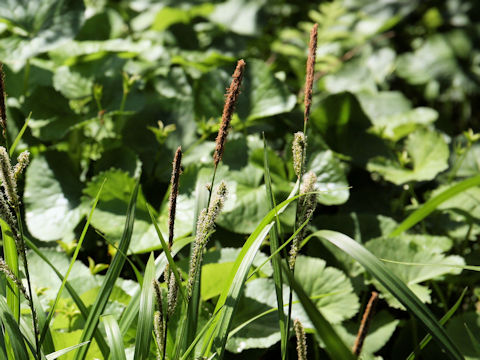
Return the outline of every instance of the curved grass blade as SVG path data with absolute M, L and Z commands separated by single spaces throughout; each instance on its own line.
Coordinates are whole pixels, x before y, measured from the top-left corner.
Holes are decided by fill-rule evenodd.
M 222 292 L 216 305 L 216 312 L 221 306 L 223 308 L 216 325 L 215 335 L 213 340 L 213 344 L 209 342 L 204 354 L 210 353 L 211 346 L 213 345 L 219 358 L 222 358 L 224 352 L 232 317 L 239 300 L 245 281 L 254 258 L 265 238 L 274 224 L 274 220 L 277 215 L 282 213 L 290 203 L 302 195 L 296 195 L 299 185 L 298 181 L 287 199 L 278 205 L 267 214 L 247 240 L 241 250 L 237 257 L 228 279 L 227 284 Z
M 444 325 L 454 314 L 458 308 L 461 304 L 464 297 L 467 291 L 467 288 L 465 288 L 462 293 L 460 297 L 454 305 L 449 310 L 439 321 L 441 325 Z M 430 341 L 431 341 L 432 337 L 430 334 L 427 334 L 422 340 L 419 344 L 417 348 L 408 356 L 407 360 L 414 360 L 415 358 L 415 354 L 418 353 L 427 346 Z
M 17 136 L 11 146 L 9 150 L 9 156 L 12 157 L 14 153 L 15 149 L 22 137 L 26 129 L 31 118 L 32 112 L 30 112 L 25 122 Z
M 122 335 L 120 329 L 116 320 L 112 315 L 106 315 L 102 317 L 102 321 L 104 325 L 108 343 L 110 347 L 111 358 L 117 360 L 126 360 L 125 352 Z
M 284 264 L 281 265 L 284 273 L 288 279 L 290 285 L 297 295 L 305 311 L 314 325 L 317 333 L 325 343 L 325 348 L 331 359 L 343 359 L 341 360 L 356 359 L 352 352 L 344 343 L 335 331 L 331 324 L 327 321 L 303 289 L 301 285 L 297 282 L 289 268 Z
M 17 278 L 19 278 L 19 266 L 18 255 L 14 238 L 10 228 L 6 222 L 0 219 L 0 223 L 2 234 L 3 244 L 4 258 L 6 263 L 12 271 Z M 13 281 L 7 278 L 7 284 L 6 295 L 7 303 L 11 310 L 17 322 L 19 321 L 20 317 L 20 293 L 18 288 Z
M 281 263 L 282 260 L 280 255 L 273 255 L 271 260 L 273 271 L 273 277 L 277 302 L 277 309 L 281 338 L 281 354 L 282 360 L 286 360 L 288 337 L 285 316 L 283 309 L 283 285 Z M 270 210 L 275 208 L 275 201 L 272 190 L 272 185 L 268 158 L 267 147 L 264 133 L 263 132 L 264 154 L 264 174 L 267 196 L 269 200 Z M 279 240 L 280 228 L 278 218 L 278 214 L 276 214 L 276 224 L 272 228 L 270 234 L 270 250 L 271 254 L 275 254 L 280 246 L 280 238 Z
M 463 359 L 463 357 L 455 344 L 450 338 L 432 313 L 404 283 L 395 275 L 388 270 L 383 263 L 360 244 L 346 235 L 333 231 L 325 230 L 321 230 L 314 233 L 315 236 L 326 240 L 333 244 L 356 260 L 374 277 L 401 303 L 414 315 L 418 318 L 441 347 L 445 349 L 448 356 L 453 359 Z
M 150 342 L 152 337 L 154 310 L 154 292 L 152 283 L 155 278 L 155 270 L 153 253 L 151 253 L 147 265 L 144 276 L 144 280 L 142 286 L 139 309 L 137 327 L 135 347 L 134 360 L 142 360 L 147 359 L 150 348 Z
M 16 320 L 7 303 L 4 297 L 0 295 L 0 319 L 8 335 L 10 343 L 15 359 L 29 359 L 28 351 L 25 345 L 24 338 L 21 332 Z
M 5 339 L 3 332 L 3 331 L 0 330 L 0 359 L 8 359 L 7 354 Z
M 472 187 L 480 185 L 480 175 L 464 180 L 452 186 L 436 196 L 430 199 L 406 218 L 402 223 L 389 234 L 389 237 L 394 237 L 399 235 L 409 229 L 422 220 L 435 210 L 440 204 L 449 199 Z
M 49 314 L 42 329 L 39 343 L 41 347 L 43 342 L 51 321 L 55 312 L 56 307 L 61 296 L 69 275 L 70 275 L 81 248 L 91 221 L 95 209 L 97 205 L 102 191 L 105 183 L 107 179 L 105 178 L 103 182 L 98 191 L 86 222 L 72 257 L 70 263 L 69 267 L 63 279 L 51 309 L 50 308 Z
M 88 310 L 83 301 L 75 290 L 68 281 L 65 283 L 65 287 L 70 295 L 77 306 L 82 316 L 85 321 L 88 317 Z M 50 261 L 32 241 L 25 237 L 23 237 L 28 247 L 38 255 L 55 273 L 60 280 L 63 281 L 63 276 L 58 270 Z M 104 358 L 108 358 L 109 352 L 109 348 L 98 329 L 95 332 L 95 339 L 101 351 Z
M 69 347 L 63 349 L 50 354 L 46 355 L 46 360 L 53 360 L 58 358 L 71 351 L 80 347 L 84 346 L 89 343 L 88 340 L 87 342 L 83 342 Z
M 384 262 L 402 265 L 409 266 L 437 266 L 455 268 L 472 271 L 480 271 L 480 266 L 468 265 L 442 264 L 444 263 L 421 263 L 407 262 L 391 260 L 380 258 L 381 261 Z
M 138 290 L 131 298 L 129 303 L 127 307 L 124 311 L 120 320 L 119 326 L 123 337 L 125 335 L 138 314 L 139 310 L 140 302 L 140 294 L 141 290 Z M 156 258 L 155 263 L 155 277 L 158 278 L 163 274 L 167 261 L 166 256 L 164 251 Z M 183 248 L 189 244 L 193 241 L 193 237 L 188 237 L 177 240 L 173 243 L 171 254 L 173 256 Z
M 89 313 L 89 315 L 85 323 L 80 342 L 91 341 L 98 324 L 100 316 L 104 310 L 116 281 L 119 276 L 125 262 L 125 258 L 120 254 L 116 253 L 111 263 L 95 301 Z M 126 253 L 129 247 L 133 231 L 136 204 L 139 187 L 139 177 L 131 196 L 127 211 L 127 214 L 123 234 L 119 245 L 119 249 Z M 84 359 L 89 348 L 89 343 L 78 349 L 75 355 L 75 360 L 82 360 Z

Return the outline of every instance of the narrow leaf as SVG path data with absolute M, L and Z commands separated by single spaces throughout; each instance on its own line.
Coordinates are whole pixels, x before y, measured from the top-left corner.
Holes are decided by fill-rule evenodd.
M 448 356 L 453 359 L 463 359 L 461 353 L 431 312 L 405 284 L 395 275 L 388 270 L 383 263 L 360 244 L 346 235 L 334 231 L 324 230 L 314 232 L 314 235 L 328 241 L 336 246 L 356 260 L 374 277 L 401 303 L 415 316 L 416 316 L 430 333 L 440 346 L 446 350 Z
M 112 315 L 106 315 L 102 317 L 102 321 L 104 325 L 107 337 L 107 341 L 110 347 L 111 358 L 117 360 L 126 360 L 125 352 L 122 335 L 120 329 L 116 320 Z
M 142 360 L 147 359 L 150 348 L 150 342 L 152 337 L 154 310 L 154 292 L 152 283 L 155 278 L 155 270 L 153 253 L 151 253 L 147 265 L 144 276 L 142 287 L 138 317 L 136 337 L 135 347 L 134 360 Z

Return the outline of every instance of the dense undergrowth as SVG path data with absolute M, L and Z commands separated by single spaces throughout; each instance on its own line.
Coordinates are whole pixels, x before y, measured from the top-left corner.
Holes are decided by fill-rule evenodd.
M 479 5 L 474 1 L 392 1 L 338 0 L 320 3 L 280 0 L 179 1 L 0 0 L 0 61 L 3 65 L 5 105 L 0 104 L 3 135 L 0 153 L 2 252 L 0 287 L 0 358 L 78 359 L 217 358 L 234 359 L 301 358 L 316 359 L 365 358 L 480 359 L 479 273 L 480 191 L 479 96 L 480 92 Z M 317 23 L 317 36 L 308 36 Z

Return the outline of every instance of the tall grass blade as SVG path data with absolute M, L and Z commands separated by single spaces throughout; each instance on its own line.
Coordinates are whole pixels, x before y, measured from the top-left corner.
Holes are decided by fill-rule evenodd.
M 50 308 L 49 314 L 42 329 L 39 344 L 42 345 L 44 339 L 50 324 L 52 318 L 55 312 L 56 307 L 61 296 L 66 283 L 80 251 L 88 229 L 95 209 L 98 203 L 104 185 L 106 181 L 106 178 L 100 187 L 98 191 L 86 222 L 71 259 L 69 267 L 63 279 L 51 309 Z
M 286 360 L 287 348 L 287 333 L 285 317 L 283 309 L 283 285 L 281 263 L 281 259 L 280 255 L 274 255 L 271 260 L 273 271 L 273 277 L 275 288 L 277 303 L 277 311 L 279 320 L 279 324 L 281 336 L 281 352 L 282 360 Z M 275 201 L 272 190 L 272 187 L 266 141 L 263 133 L 264 151 L 264 177 L 266 186 L 267 196 L 269 200 L 270 210 L 275 208 Z M 280 248 L 280 241 L 279 236 L 280 230 L 278 218 L 278 214 L 276 214 L 276 224 L 272 228 L 270 232 L 270 251 L 272 255 Z
M 444 325 L 454 314 L 461 304 L 465 295 L 467 291 L 467 288 L 465 288 L 462 293 L 460 297 L 454 305 L 449 310 L 439 321 L 441 325 Z M 431 341 L 432 337 L 430 334 L 427 334 L 422 340 L 419 344 L 417 348 L 408 356 L 407 360 L 414 360 L 415 358 L 415 354 L 418 353 L 427 346 L 430 341 Z
M 134 360 L 142 360 L 147 359 L 150 348 L 150 342 L 152 337 L 154 310 L 154 292 L 152 283 L 155 278 L 155 270 L 153 253 L 151 253 L 147 265 L 144 276 L 142 287 L 138 317 L 135 348 Z
M 282 213 L 290 203 L 299 197 L 299 195 L 295 196 L 298 189 L 299 183 L 297 183 L 287 199 L 278 205 L 267 214 L 246 241 L 235 261 L 234 265 L 223 290 L 216 305 L 216 311 L 223 307 L 217 322 L 213 344 L 210 341 L 204 354 L 210 353 L 211 347 L 213 345 L 219 358 L 222 358 L 224 351 L 233 314 L 238 303 L 245 281 L 254 258 L 265 238 L 268 234 L 274 224 L 274 221 L 277 215 Z
M 102 317 L 102 321 L 104 325 L 108 343 L 110 347 L 111 358 L 117 360 L 126 360 L 125 351 L 123 343 L 123 338 L 120 329 L 116 320 L 112 315 L 106 315 Z
M 441 347 L 445 349 L 448 356 L 453 359 L 464 359 L 457 347 L 431 312 L 405 284 L 395 275 L 388 270 L 383 263 L 360 244 L 346 235 L 334 231 L 322 230 L 314 233 L 315 236 L 326 240 L 333 244 L 356 260 L 374 277 L 401 303 L 416 317 L 417 317 Z
M 6 222 L 0 219 L 0 224 L 2 233 L 4 257 L 6 263 L 12 271 L 17 278 L 19 278 L 19 266 L 18 255 L 14 238 L 10 228 Z M 7 303 L 11 310 L 17 322 L 19 321 L 20 317 L 20 293 L 18 288 L 13 281 L 7 278 L 7 284 L 10 284 L 6 288 L 6 295 Z
M 325 343 L 325 348 L 331 359 L 339 359 L 346 360 L 355 358 L 351 351 L 344 343 L 335 331 L 331 324 L 327 321 L 312 301 L 305 292 L 300 284 L 295 279 L 289 268 L 284 264 L 282 264 L 283 271 L 287 278 L 291 287 L 297 295 L 305 311 L 314 325 L 317 333 Z
M 79 310 L 84 320 L 88 319 L 88 310 L 83 301 L 75 290 L 68 281 L 65 283 L 65 287 L 75 303 Z M 42 252 L 32 241 L 25 237 L 24 238 L 25 242 L 28 247 L 33 251 L 53 270 L 58 278 L 63 281 L 64 277 L 58 270 Z M 109 349 L 107 344 L 98 329 L 95 332 L 95 339 L 101 351 L 104 358 L 108 358 L 109 353 Z
M 119 276 L 125 262 L 125 258 L 120 254 L 116 253 L 111 263 L 95 301 L 89 313 L 89 315 L 85 323 L 80 342 L 91 341 L 94 333 L 98 325 L 99 319 L 107 304 L 110 295 L 115 285 L 116 280 Z M 135 208 L 139 187 L 139 177 L 132 193 L 128 207 L 125 225 L 122 237 L 118 248 L 125 253 L 128 251 L 133 231 L 135 215 Z M 82 360 L 84 359 L 89 348 L 90 343 L 78 349 L 75 355 L 75 360 Z
M 464 180 L 452 186 L 436 196 L 430 199 L 411 214 L 389 234 L 389 237 L 394 237 L 399 235 L 412 227 L 422 220 L 435 210 L 440 204 L 470 188 L 480 185 L 480 175 Z
M 46 355 L 46 360 L 53 360 L 58 358 L 75 349 L 79 348 L 88 344 L 90 342 L 84 342 L 77 344 L 60 350 L 50 354 Z
M 24 338 L 22 334 L 15 318 L 4 297 L 0 295 L 0 319 L 7 334 L 9 339 L 10 343 L 15 359 L 29 359 L 28 351 L 25 345 Z

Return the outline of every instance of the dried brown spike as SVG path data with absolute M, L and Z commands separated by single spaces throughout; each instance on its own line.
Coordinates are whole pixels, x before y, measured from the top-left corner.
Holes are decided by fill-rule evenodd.
M 0 125 L 2 129 L 2 132 L 4 137 L 6 136 L 7 120 L 6 112 L 5 97 L 5 87 L 4 78 L 3 65 L 4 64 L 0 63 Z
M 179 183 L 179 179 L 181 171 L 181 165 L 182 153 L 181 146 L 179 146 L 176 151 L 174 158 L 172 167 L 171 184 L 171 190 L 169 200 L 169 233 L 168 246 L 170 251 L 173 244 L 174 230 L 175 217 L 176 211 L 176 204 L 178 195 Z
M 228 130 L 238 96 L 240 91 L 240 87 L 242 80 L 246 64 L 244 60 L 242 59 L 237 62 L 237 65 L 233 75 L 232 76 L 232 81 L 228 90 L 227 90 L 220 128 L 216 140 L 216 146 L 214 154 L 214 162 L 215 168 L 221 160 L 223 155 L 225 143 L 228 134 Z
M 309 120 L 312 98 L 312 92 L 314 76 L 314 69 L 316 56 L 317 44 L 318 24 L 315 24 L 312 29 L 310 33 L 309 52 L 307 60 L 306 69 L 306 79 L 305 86 L 304 105 L 305 107 L 304 112 L 304 123 L 306 124 Z
M 378 299 L 378 292 L 373 291 L 370 298 L 368 302 L 364 313 L 362 319 L 353 348 L 353 355 L 359 356 L 361 352 L 365 338 L 366 338 L 375 305 Z

